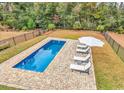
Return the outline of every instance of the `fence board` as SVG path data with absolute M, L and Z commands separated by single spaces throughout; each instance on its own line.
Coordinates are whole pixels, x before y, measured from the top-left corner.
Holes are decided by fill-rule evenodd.
M 118 53 L 119 57 L 124 61 L 124 48 L 120 46 Z
M 116 42 L 114 42 L 113 47 L 113 48 L 115 51 L 116 53 L 117 51 L 117 50 L 119 46 L 120 45 Z
M 24 42 L 25 40 L 24 34 L 22 35 L 21 35 L 14 37 L 16 45 L 17 44 L 21 42 Z
M 34 33 L 34 37 L 36 37 L 40 35 L 39 31 L 37 31 Z
M 13 38 L 10 38 L 6 39 L 2 40 L 1 39 L 0 44 L 6 43 L 4 42 L 9 42 L 11 47 L 12 45 L 13 47 L 14 43 Z
M 105 35 L 106 39 L 108 36 L 108 34 L 106 32 Z
M 113 41 L 114 41 L 111 37 L 109 42 L 111 46 L 113 45 Z
M 110 37 L 111 36 L 107 36 L 106 40 L 109 41 Z
M 27 41 L 28 40 L 33 38 L 33 34 L 31 33 L 27 33 L 26 36 Z

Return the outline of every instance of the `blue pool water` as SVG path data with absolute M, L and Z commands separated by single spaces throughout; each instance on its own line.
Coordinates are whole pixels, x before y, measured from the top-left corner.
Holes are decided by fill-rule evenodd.
M 50 41 L 40 48 L 26 58 L 14 66 L 14 68 L 17 68 L 27 70 L 38 72 L 44 72 L 45 68 L 46 69 L 53 59 L 57 54 L 65 43 L 65 41 L 52 40 Z

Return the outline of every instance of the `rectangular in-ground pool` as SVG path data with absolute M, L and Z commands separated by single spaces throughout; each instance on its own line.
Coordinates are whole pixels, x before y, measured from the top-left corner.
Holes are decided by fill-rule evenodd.
M 60 50 L 62 48 L 66 41 L 54 40 L 50 40 L 50 41 L 41 47 L 30 55 L 20 62 L 13 67 L 16 68 L 27 70 L 38 72 L 44 72 L 44 71 L 48 66 Z

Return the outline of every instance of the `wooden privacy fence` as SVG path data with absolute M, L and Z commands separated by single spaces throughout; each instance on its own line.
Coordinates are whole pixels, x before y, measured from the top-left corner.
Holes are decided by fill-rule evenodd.
M 124 47 L 123 47 L 118 43 L 106 32 L 103 33 L 106 39 L 111 46 L 119 57 L 124 61 Z
M 37 29 L 39 30 L 37 30 L 27 33 L 20 35 L 9 38 L 2 40 L 0 40 L 0 45 L 1 45 L 7 42 L 11 45 L 9 46 L 12 46 L 25 41 L 29 40 L 38 36 L 42 35 L 45 31 L 41 30 Z

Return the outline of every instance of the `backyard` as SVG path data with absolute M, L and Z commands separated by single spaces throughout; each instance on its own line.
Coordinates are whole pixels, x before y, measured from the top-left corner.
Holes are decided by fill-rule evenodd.
M 93 54 L 93 63 L 95 70 L 95 75 L 96 79 L 97 89 L 124 89 L 124 80 L 123 82 L 124 74 L 124 64 L 121 60 L 116 54 L 111 47 L 107 42 L 102 34 L 98 32 L 93 31 L 79 30 L 81 31 L 75 30 L 61 30 L 60 29 L 53 31 L 48 31 L 50 32 L 46 33 L 41 36 L 35 38 L 24 42 L 0 52 L 0 63 L 1 63 L 15 55 L 23 51 L 28 48 L 37 43 L 45 38 L 50 37 L 55 37 L 69 39 L 77 39 L 82 36 L 92 36 L 101 40 L 106 44 L 101 48 L 99 47 L 94 47 L 92 48 Z M 1 89 L 15 89 L 13 88 L 9 88 L 1 85 L 0 88 Z

